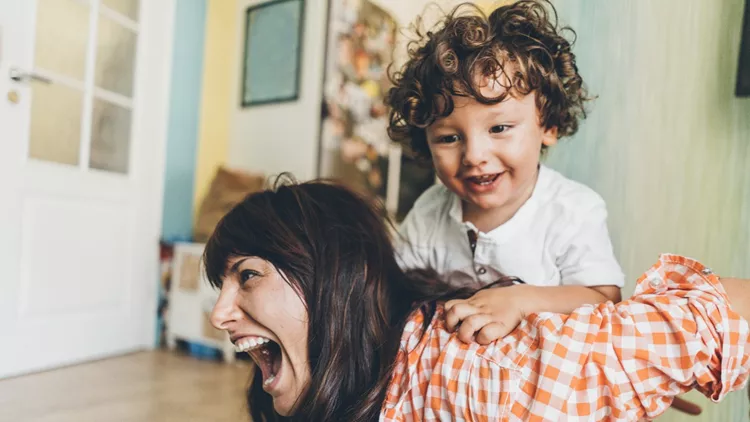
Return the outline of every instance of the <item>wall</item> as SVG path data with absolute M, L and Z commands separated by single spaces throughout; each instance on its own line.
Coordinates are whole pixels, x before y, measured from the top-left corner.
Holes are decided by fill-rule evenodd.
M 251 171 L 260 171 L 267 175 L 273 175 L 283 171 L 291 171 L 299 179 L 309 179 L 317 176 L 317 166 L 319 143 L 319 131 L 323 77 L 322 72 L 325 53 L 325 47 L 328 0 L 307 0 L 306 7 L 300 99 L 296 102 L 247 108 L 240 108 L 240 88 L 245 25 L 244 20 L 246 7 L 263 2 L 258 0 L 239 0 L 237 5 L 236 22 L 236 47 L 238 62 L 233 68 L 234 72 L 231 77 L 234 109 L 231 125 L 228 160 L 229 165 Z M 417 2 L 398 0 L 375 0 L 376 4 L 393 13 L 394 17 L 405 26 L 423 11 L 428 2 Z M 443 0 L 436 2 L 445 9 L 460 2 L 456 0 Z
M 170 105 L 165 171 L 164 202 L 162 221 L 162 238 L 169 240 L 190 238 L 192 230 L 193 190 L 194 184 L 199 115 L 199 103 L 201 99 L 201 88 L 206 4 L 206 0 L 181 0 L 176 2 L 173 62 L 171 74 Z
M 235 16 L 237 5 L 235 0 L 179 0 L 177 4 L 169 131 L 165 184 L 163 223 L 163 238 L 169 240 L 191 238 L 193 217 L 218 167 L 226 162 L 228 153 L 233 85 L 230 76 L 233 68 L 237 68 Z
M 306 4 L 300 99 L 296 102 L 245 108 L 240 107 L 240 87 L 244 44 L 245 14 L 246 8 L 267 0 L 238 0 L 234 28 L 236 39 L 234 47 L 236 63 L 231 66 L 232 72 L 230 79 L 232 84 L 231 92 L 233 108 L 227 161 L 230 166 L 263 173 L 269 176 L 290 170 L 299 179 L 303 180 L 317 177 L 320 119 L 323 77 L 322 72 L 325 54 L 325 47 L 328 0 L 308 0 Z M 426 9 L 428 4 L 433 3 L 447 11 L 461 0 L 417 1 L 391 0 L 372 0 L 389 12 L 405 27 Z M 477 2 L 484 7 L 498 2 L 486 0 Z M 427 9 L 433 17 L 439 9 L 433 6 Z M 407 38 L 401 37 L 400 44 L 405 45 Z
M 414 1 L 392 0 L 371 0 L 385 10 L 390 12 L 403 28 L 400 32 L 396 41 L 395 62 L 400 63 L 405 60 L 407 43 L 413 38 L 411 31 L 411 26 L 419 16 L 420 17 L 424 28 L 430 28 L 436 24 L 444 15 L 460 4 L 466 3 L 466 0 L 426 0 Z M 489 13 L 497 7 L 506 4 L 511 3 L 511 0 L 475 0 L 471 2 L 487 13 Z
M 202 82 L 202 100 L 200 112 L 200 127 L 198 143 L 198 154 L 195 173 L 195 185 L 193 202 L 196 213 L 218 167 L 226 162 L 230 137 L 230 122 L 232 117 L 234 98 L 231 71 L 239 66 L 236 27 L 237 0 L 208 0 L 204 55 L 204 68 Z
M 657 260 L 659 252 L 674 252 L 698 258 L 725 275 L 750 276 L 747 253 L 750 248 L 750 171 L 750 100 L 733 97 L 744 0 L 689 0 L 584 2 L 573 0 L 557 0 L 561 19 L 576 29 L 578 36 L 576 47 L 579 67 L 592 92 L 600 96 L 592 105 L 590 116 L 576 137 L 565 141 L 553 149 L 548 161 L 551 166 L 597 190 L 608 203 L 611 229 L 615 250 L 629 280 L 633 280 Z M 735 394 L 720 405 L 711 405 L 702 397 L 697 399 L 704 407 L 704 414 L 698 419 L 670 411 L 660 421 L 747 421 L 748 399 L 744 392 Z M 625 289 L 628 295 L 633 291 L 631 285 Z
M 301 69 L 300 97 L 299 101 L 246 108 L 240 107 L 240 93 L 245 24 L 245 10 L 250 6 L 261 2 L 257 0 L 238 0 L 236 15 L 236 49 L 239 60 L 231 76 L 233 109 L 228 160 L 230 166 L 263 173 L 269 176 L 290 170 L 300 180 L 315 178 L 317 171 L 319 125 L 321 109 L 322 80 L 326 22 L 328 5 L 327 0 L 306 0 L 305 5 L 305 23 Z

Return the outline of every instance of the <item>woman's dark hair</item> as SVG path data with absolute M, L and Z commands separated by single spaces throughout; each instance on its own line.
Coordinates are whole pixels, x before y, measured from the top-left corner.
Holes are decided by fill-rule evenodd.
M 408 60 L 398 72 L 388 74 L 393 84 L 385 101 L 390 107 L 389 135 L 393 140 L 401 143 L 418 157 L 425 159 L 430 158 L 425 129 L 437 119 L 451 114 L 454 106 L 452 96 L 470 97 L 483 104 L 495 104 L 501 102 L 510 94 L 536 94 L 536 104 L 542 126 L 546 129 L 557 128 L 559 137 L 574 135 L 578 128 L 579 120 L 585 117 L 584 103 L 590 99 L 578 70 L 571 43 L 562 33 L 567 32 L 574 37 L 575 33 L 570 27 L 558 27 L 556 10 L 548 0 L 521 0 L 509 5 L 497 8 L 488 16 L 476 5 L 469 3 L 460 4 L 431 31 L 423 31 L 420 20 L 414 25 L 417 38 L 408 45 Z M 506 91 L 497 97 L 486 97 L 480 92 L 486 78 L 492 78 L 505 85 Z
M 285 419 L 275 413 L 270 396 L 263 392 L 260 371 L 256 372 L 246 397 L 254 421 L 298 420 L 303 421 L 376 421 L 383 403 L 405 322 L 414 310 L 423 307 L 430 320 L 437 299 L 469 297 L 475 290 L 453 288 L 428 271 L 402 272 L 395 258 L 387 221 L 373 202 L 342 186 L 326 181 L 319 181 L 297 184 L 277 181 L 276 188 L 248 196 L 221 220 L 207 244 L 204 257 L 207 277 L 214 286 L 220 286 L 230 257 L 255 256 L 271 262 L 298 292 L 306 305 L 309 319 L 308 345 L 311 374 L 310 387 L 300 398 L 295 408 L 295 416 Z

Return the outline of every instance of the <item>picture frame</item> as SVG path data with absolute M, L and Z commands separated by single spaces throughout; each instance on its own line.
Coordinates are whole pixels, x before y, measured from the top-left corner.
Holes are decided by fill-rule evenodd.
M 303 36 L 305 17 L 305 0 L 272 0 L 246 8 L 245 22 L 241 100 L 242 108 L 295 101 L 299 99 L 301 80 L 301 64 L 303 48 Z
M 735 92 L 736 97 L 750 97 L 750 0 L 746 0 L 741 33 L 740 47 Z
M 389 217 L 397 224 L 401 222 L 421 194 L 436 182 L 434 168 L 428 163 L 422 163 L 405 153 L 401 146 L 390 139 L 387 132 L 389 118 L 385 98 L 392 84 L 388 74 L 389 65 L 395 61 L 395 50 L 401 25 L 388 9 L 384 8 L 375 0 L 330 0 L 329 5 L 321 109 L 317 171 L 318 177 L 336 180 L 381 204 Z

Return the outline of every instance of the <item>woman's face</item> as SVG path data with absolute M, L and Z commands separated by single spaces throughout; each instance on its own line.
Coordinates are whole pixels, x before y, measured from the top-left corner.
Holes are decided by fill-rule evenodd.
M 223 279 L 220 295 L 211 315 L 211 323 L 219 329 L 226 330 L 237 350 L 247 352 L 263 373 L 263 389 L 272 396 L 275 410 L 281 415 L 286 416 L 293 414 L 297 400 L 305 391 L 310 381 L 310 369 L 308 359 L 308 317 L 305 305 L 300 296 L 270 262 L 256 257 L 238 257 L 228 260 L 226 275 Z

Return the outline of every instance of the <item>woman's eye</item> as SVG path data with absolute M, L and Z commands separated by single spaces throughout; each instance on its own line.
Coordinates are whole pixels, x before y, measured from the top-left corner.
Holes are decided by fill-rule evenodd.
M 458 142 L 460 139 L 458 135 L 446 135 L 448 136 L 443 136 L 437 139 L 439 143 L 444 143 L 448 144 L 451 143 Z
M 496 134 L 505 132 L 506 131 L 510 128 L 509 127 L 505 125 L 495 125 L 490 129 L 490 133 Z
M 251 270 L 242 270 L 240 273 L 240 283 L 243 285 L 249 280 L 259 275 L 259 273 L 255 271 Z

